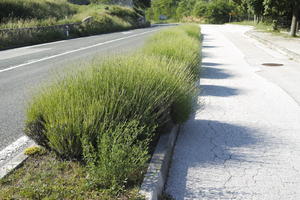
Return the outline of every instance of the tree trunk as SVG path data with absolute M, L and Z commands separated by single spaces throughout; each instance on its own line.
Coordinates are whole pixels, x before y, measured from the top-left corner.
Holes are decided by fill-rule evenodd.
M 293 15 L 292 19 L 291 28 L 290 36 L 295 37 L 297 32 L 297 24 L 299 16 L 299 4 L 295 2 L 293 10 Z

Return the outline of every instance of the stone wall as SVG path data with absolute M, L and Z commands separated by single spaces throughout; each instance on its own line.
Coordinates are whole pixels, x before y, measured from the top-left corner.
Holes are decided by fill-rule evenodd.
M 124 6 L 133 7 L 133 0 L 113 0 L 112 3 L 115 4 Z

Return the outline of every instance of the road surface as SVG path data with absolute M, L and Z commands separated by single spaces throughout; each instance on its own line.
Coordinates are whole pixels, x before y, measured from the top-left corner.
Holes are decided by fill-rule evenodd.
M 23 132 L 26 104 L 33 93 L 42 85 L 49 82 L 56 73 L 61 73 L 69 65 L 68 70 L 71 70 L 72 65 L 78 63 L 86 61 L 96 56 L 98 57 L 130 52 L 142 46 L 146 38 L 165 26 L 157 26 L 149 28 L 140 29 L 122 32 L 79 38 L 32 46 L 8 50 L 0 51 L 0 166 L 14 154 L 16 149 L 22 149 L 22 145 L 26 144 Z M 13 145 L 10 145 L 17 140 Z
M 179 135 L 175 148 L 165 192 L 177 200 L 204 199 L 210 200 L 217 199 L 289 200 L 300 199 L 300 77 L 300 65 L 288 59 L 284 56 L 265 47 L 243 34 L 251 28 L 235 25 L 202 25 L 202 32 L 204 36 L 203 45 L 203 69 L 200 84 L 202 90 L 198 97 L 197 111 L 183 127 Z M 280 67 L 266 67 L 261 64 L 270 62 L 285 64 Z

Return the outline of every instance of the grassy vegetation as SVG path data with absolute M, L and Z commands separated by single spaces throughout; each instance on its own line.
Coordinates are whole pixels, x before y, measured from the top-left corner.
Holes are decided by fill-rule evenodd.
M 87 177 L 89 176 L 87 169 L 80 163 L 73 161 L 67 161 L 61 160 L 51 153 L 45 153 L 47 154 L 31 156 L 23 165 L 13 173 L 0 181 L 0 200 L 21 199 L 28 199 L 33 200 L 44 199 L 55 200 L 59 199 L 72 200 L 72 199 L 83 200 L 89 199 L 90 200 L 114 200 L 118 199 L 123 200 L 137 200 L 141 199 L 138 193 L 138 187 L 133 187 L 122 191 L 122 194 L 118 195 L 113 194 L 108 190 L 91 188 Z
M 230 24 L 244 25 L 248 26 L 252 26 L 256 28 L 254 29 L 261 31 L 268 32 L 274 35 L 280 36 L 288 38 L 294 38 L 296 37 L 292 37 L 288 34 L 288 30 L 285 28 L 278 28 L 278 30 L 274 30 L 272 24 L 264 22 L 257 23 L 253 21 L 244 21 L 240 22 L 233 22 Z
M 187 120 L 192 110 L 192 100 L 196 92 L 195 81 L 199 76 L 200 48 L 200 34 L 198 26 L 190 25 L 185 25 L 162 31 L 149 39 L 143 49 L 132 56 L 122 57 L 113 57 L 104 61 L 96 60 L 87 64 L 85 68 L 59 78 L 51 85 L 43 88 L 37 94 L 28 107 L 25 132 L 31 138 L 61 159 L 68 160 L 76 160 L 77 165 L 85 171 L 84 178 L 79 181 L 84 181 L 86 188 L 79 188 L 75 190 L 101 192 L 116 197 L 139 184 L 150 156 L 150 145 L 167 123 L 182 123 Z M 13 188 L 17 181 L 13 174 L 12 181 L 5 185 L 5 192 L 9 196 L 24 195 Z M 50 190 L 40 195 L 59 195 L 62 191 L 54 191 Z M 64 198 L 72 200 L 72 195 L 66 193 Z M 55 187 L 59 188 L 63 181 L 57 181 Z M 24 180 L 23 185 L 30 184 L 30 180 Z M 77 182 L 67 177 L 67 182 Z M 57 160 L 58 163 L 65 163 L 69 161 Z M 67 172 L 73 176 L 73 172 Z M 81 175 L 75 176 L 80 179 Z M 50 184 L 50 188 L 55 186 Z
M 66 0 L 2 0 L 0 3 L 1 6 L 0 11 L 0 20 L 1 18 L 0 28 L 20 28 L 24 27 L 45 26 L 57 24 L 62 24 L 70 22 L 75 22 L 81 21 L 81 17 L 85 16 L 86 17 L 96 9 L 100 11 L 105 9 L 103 5 L 75 5 L 70 3 Z
M 0 2 L 0 29 L 13 28 L 22 28 L 47 26 L 76 23 L 80 22 L 85 18 L 89 16 L 93 17 L 92 22 L 73 27 L 70 31 L 70 37 L 74 37 L 88 35 L 111 32 L 144 26 L 148 24 L 140 25 L 138 20 L 141 16 L 132 9 L 118 6 L 110 6 L 102 4 L 77 5 L 69 3 L 67 0 L 4 0 Z M 42 29 L 40 30 L 15 31 L 6 33 L 0 31 L 0 48 L 32 44 L 63 39 L 67 37 L 64 29 Z
M 253 21 L 243 21 L 239 22 L 232 22 L 231 24 L 243 25 L 248 26 L 254 26 L 256 29 L 266 31 L 272 31 L 273 29 L 271 24 L 264 23 L 260 22 L 262 23 L 257 23 Z

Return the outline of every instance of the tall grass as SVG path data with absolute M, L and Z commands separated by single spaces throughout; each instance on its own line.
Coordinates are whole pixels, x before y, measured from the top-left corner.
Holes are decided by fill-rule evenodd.
M 39 144 L 55 152 L 62 158 L 81 160 L 88 165 L 91 170 L 91 181 L 93 185 L 112 188 L 118 188 L 135 181 L 148 158 L 149 143 L 154 136 L 158 134 L 157 130 L 168 122 L 182 123 L 187 120 L 192 110 L 192 100 L 196 91 L 194 82 L 198 73 L 196 69 L 199 65 L 199 45 L 199 28 L 190 25 L 169 29 L 157 34 L 148 41 L 143 51 L 128 57 L 114 57 L 103 61 L 95 60 L 87 64 L 88 67 L 75 73 L 65 75 L 50 86 L 42 89 L 34 98 L 28 107 L 25 133 Z M 176 48 L 185 44 L 190 48 Z M 172 41 L 175 48 L 171 47 L 170 41 Z M 153 44 L 160 45 L 154 49 Z
M 200 53 L 200 48 L 199 41 L 200 29 L 195 25 L 184 25 L 179 28 L 171 28 L 160 32 L 150 39 L 145 47 L 144 46 L 143 52 L 147 55 L 154 55 L 160 57 L 164 57 L 175 60 L 182 63 L 185 68 L 184 70 L 188 70 L 191 75 L 196 79 L 199 77 L 199 68 L 198 64 L 199 64 L 201 58 Z
M 67 16 L 71 16 L 77 12 L 76 6 L 71 5 L 67 0 L 1 0 L 0 5 L 0 23 L 4 23 L 10 19 L 39 19 L 39 20 L 51 18 L 62 19 Z
M 81 138 L 86 135 L 94 141 L 101 132 L 107 128 L 107 123 L 120 123 L 133 120 L 139 120 L 142 124 L 153 125 L 162 125 L 170 119 L 169 113 L 173 103 L 180 104 L 181 100 L 192 96 L 194 89 L 191 85 L 191 77 L 181 71 L 182 63 L 177 62 L 167 59 L 157 59 L 157 57 L 141 55 L 138 54 L 131 57 L 120 57 L 104 61 L 99 64 L 97 60 L 92 63 L 89 69 L 58 81 L 50 87 L 42 91 L 33 101 L 28 112 L 27 132 L 29 135 L 36 134 L 37 127 L 42 127 L 39 131 L 38 135 L 44 135 L 40 138 L 46 139 L 38 142 L 55 150 L 60 156 L 70 158 L 80 158 L 82 155 L 82 143 Z M 68 138 L 68 140 L 63 140 L 63 138 Z

